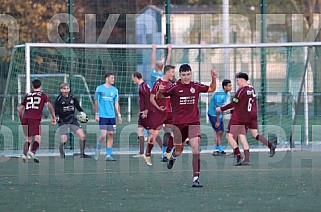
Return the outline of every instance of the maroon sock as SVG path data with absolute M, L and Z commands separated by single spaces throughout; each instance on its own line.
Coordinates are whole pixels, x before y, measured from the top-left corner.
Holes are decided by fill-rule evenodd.
M 156 141 L 161 149 L 162 149 L 163 144 L 162 141 L 161 137 L 159 135 L 156 137 Z
M 32 147 L 31 151 L 35 154 L 37 150 L 39 147 L 39 142 L 38 141 L 34 141 Z
M 250 154 L 249 150 L 244 150 L 244 153 L 245 161 L 248 162 L 250 161 Z
M 241 159 L 241 155 L 240 151 L 238 147 L 236 147 L 233 152 L 234 152 L 234 155 L 238 158 L 236 159 Z
M 170 153 L 174 146 L 173 139 L 173 138 L 171 135 L 168 140 L 168 144 L 166 149 L 166 153 Z
M 149 157 L 151 154 L 151 152 L 154 146 L 154 144 L 152 144 L 148 143 L 147 146 L 145 155 L 147 156 L 145 157 Z
M 140 136 L 138 137 L 139 143 L 139 154 L 143 154 L 144 152 L 144 136 Z
M 27 155 L 27 153 L 29 150 L 30 143 L 29 142 L 25 142 L 24 145 L 23 149 L 23 153 L 26 157 Z
M 267 145 L 270 149 L 272 145 L 272 143 L 271 143 L 263 136 L 259 134 L 256 136 L 256 140 L 262 141 L 261 142 L 265 145 Z
M 195 177 L 199 177 L 200 173 L 200 154 L 193 154 L 192 164 L 193 168 L 193 176 Z

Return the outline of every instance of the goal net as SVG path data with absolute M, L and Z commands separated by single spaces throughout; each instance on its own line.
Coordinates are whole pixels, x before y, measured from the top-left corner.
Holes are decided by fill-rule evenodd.
M 232 79 L 234 90 L 238 87 L 234 80 L 236 73 L 240 71 L 247 72 L 250 78 L 249 82 L 254 86 L 258 94 L 259 124 L 259 130 L 268 138 L 272 133 L 279 138 L 278 145 L 283 145 L 289 143 L 289 137 L 292 136 L 294 144 L 300 144 L 305 141 L 312 141 L 317 137 L 316 133 L 321 130 L 312 130 L 312 126 L 316 123 L 321 110 L 318 106 L 321 100 L 318 94 L 320 90 L 321 74 L 317 71 L 320 67 L 318 51 L 319 43 L 276 43 L 270 44 L 198 45 L 189 45 L 183 46 L 173 45 L 171 64 L 176 65 L 176 77 L 178 78 L 178 66 L 183 63 L 189 63 L 193 70 L 193 79 L 206 84 L 210 82 L 210 70 L 214 65 L 219 75 L 216 88 L 221 88 L 221 81 L 225 78 Z M 138 105 L 137 88 L 131 80 L 132 73 L 138 71 L 142 73 L 145 80 L 150 82 L 151 57 L 152 45 L 115 45 L 93 44 L 30 44 L 16 46 L 13 51 L 7 82 L 5 97 L 2 103 L 1 122 L 7 131 L 11 131 L 12 135 L 7 135 L 1 127 L 0 149 L 12 148 L 18 150 L 22 147 L 22 138 L 18 136 L 19 128 L 19 120 L 16 110 L 24 94 L 31 89 L 30 82 L 36 78 L 41 79 L 43 86 L 43 90 L 53 102 L 60 91 L 59 86 L 62 82 L 69 82 L 71 89 L 71 93 L 79 99 L 83 108 L 91 121 L 84 126 L 85 132 L 90 125 L 95 125 L 93 101 L 94 93 L 97 86 L 104 83 L 103 75 L 107 72 L 115 72 L 115 85 L 119 91 L 121 111 L 123 118 L 123 124 L 118 126 L 114 143 L 116 148 L 121 146 L 120 135 L 125 127 L 132 124 L 132 132 L 128 133 L 129 144 L 135 146 L 137 137 L 135 128 L 138 116 Z M 214 144 L 213 133 L 207 118 L 208 102 L 213 94 L 206 94 L 201 97 L 199 105 L 201 115 L 202 133 L 204 134 L 201 145 L 211 149 Z M 42 138 L 48 142 L 41 145 L 41 148 L 54 148 L 58 141 L 56 134 L 57 127 L 49 127 L 49 131 Z M 95 147 L 97 137 L 96 133 L 88 133 L 87 146 Z M 157 61 L 166 53 L 167 46 L 159 45 L 157 52 Z M 43 124 L 49 124 L 46 118 L 51 117 L 49 112 L 45 110 Z M 250 139 L 251 146 L 260 146 L 258 142 Z M 11 139 L 10 145 L 5 144 Z

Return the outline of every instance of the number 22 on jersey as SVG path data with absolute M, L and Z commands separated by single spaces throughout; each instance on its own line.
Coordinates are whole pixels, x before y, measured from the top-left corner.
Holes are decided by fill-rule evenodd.
M 39 109 L 39 106 L 41 101 L 41 97 L 35 96 L 30 96 L 32 97 L 27 97 L 26 107 L 27 111 L 29 109 L 37 109 L 35 110 Z

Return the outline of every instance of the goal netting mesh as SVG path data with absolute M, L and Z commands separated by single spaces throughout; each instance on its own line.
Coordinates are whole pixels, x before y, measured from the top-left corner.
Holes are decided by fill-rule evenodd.
M 43 86 L 43 91 L 48 94 L 53 103 L 60 90 L 59 85 L 63 82 L 70 83 L 71 91 L 80 101 L 81 105 L 90 118 L 90 122 L 84 126 L 85 132 L 92 125 L 98 125 L 94 120 L 93 98 L 96 86 L 104 83 L 103 75 L 107 72 L 115 72 L 115 86 L 119 89 L 121 111 L 123 115 L 123 124 L 118 126 L 114 142 L 114 147 L 121 147 L 121 142 L 125 142 L 130 146 L 137 146 L 136 126 L 138 115 L 138 105 L 137 88 L 131 80 L 132 73 L 138 71 L 142 73 L 145 80 L 150 81 L 151 46 L 132 45 L 126 48 L 122 44 L 120 49 L 115 45 L 111 45 L 107 48 L 98 48 L 82 46 L 75 47 L 71 46 L 59 47 L 30 47 L 30 76 L 26 72 L 26 64 L 25 45 L 21 45 L 14 48 L 8 77 L 6 91 L 1 114 L 1 149 L 21 149 L 24 137 L 18 136 L 20 131 L 19 126 L 19 120 L 16 110 L 26 91 L 28 76 L 30 81 L 36 78 L 41 79 Z M 294 141 L 300 143 L 304 138 L 304 124 L 306 120 L 304 116 L 304 103 L 306 101 L 309 113 L 308 117 L 310 126 L 316 123 L 321 111 L 317 106 L 320 101 L 318 94 L 320 87 L 319 83 L 321 76 L 315 71 L 318 66 L 318 56 L 315 52 L 315 47 L 311 47 L 307 69 L 307 86 L 305 90 L 307 96 L 302 95 L 300 106 L 296 112 L 295 107 L 305 71 L 305 46 L 271 47 L 263 49 L 259 47 L 253 48 L 212 48 L 199 45 L 193 47 L 173 46 L 171 64 L 176 66 L 176 77 L 178 78 L 178 66 L 183 63 L 191 64 L 193 71 L 193 79 L 207 84 L 211 81 L 209 71 L 214 65 L 219 75 L 217 87 L 221 88 L 221 81 L 225 78 L 232 78 L 233 88 L 237 87 L 234 78 L 235 74 L 240 71 L 247 72 L 250 78 L 250 83 L 255 87 L 258 94 L 259 124 L 265 123 L 260 128 L 267 137 L 270 133 L 279 135 L 279 144 L 286 144 L 290 135 L 294 114 L 297 113 Z M 206 111 L 208 107 L 208 102 L 212 94 L 202 96 L 199 104 L 203 131 L 202 146 L 211 148 L 214 144 L 213 133 L 206 117 Z M 43 135 L 44 142 L 40 148 L 55 148 L 59 140 L 56 135 L 57 127 L 51 127 Z M 96 147 L 97 133 L 87 132 L 87 147 Z M 43 115 L 43 124 L 49 124 L 50 112 L 45 108 Z M 166 52 L 164 46 L 157 50 L 157 60 L 161 59 Z M 128 141 L 119 141 L 123 129 L 128 130 Z M 250 140 L 253 146 L 260 146 L 257 141 Z M 309 131 L 313 129 L 309 127 Z

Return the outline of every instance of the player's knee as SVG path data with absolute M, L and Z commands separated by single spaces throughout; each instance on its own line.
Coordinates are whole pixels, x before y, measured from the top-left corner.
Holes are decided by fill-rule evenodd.
M 106 141 L 106 136 L 100 136 L 99 141 L 101 142 Z
M 81 135 L 80 138 L 81 142 L 82 141 L 86 140 L 86 136 L 85 135 Z

